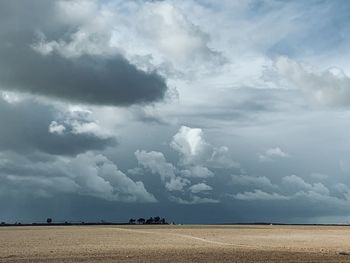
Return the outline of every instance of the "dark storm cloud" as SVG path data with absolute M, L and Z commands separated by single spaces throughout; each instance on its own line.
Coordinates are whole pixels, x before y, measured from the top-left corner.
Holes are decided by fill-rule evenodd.
M 43 32 L 49 39 L 60 40 L 64 39 L 74 31 L 75 25 L 70 26 L 59 21 L 54 12 L 54 0 L 49 4 L 44 1 L 39 6 L 37 1 L 26 1 L 23 6 L 17 2 L 0 1 L 1 14 L 0 19 L 0 42 L 0 88 L 8 90 L 15 90 L 28 93 L 32 93 L 77 102 L 102 105 L 124 105 L 149 103 L 160 100 L 164 97 L 167 87 L 164 79 L 155 72 L 147 73 L 136 68 L 120 55 L 103 56 L 86 54 L 81 56 L 67 57 L 54 51 L 45 55 L 34 50 L 33 45 L 37 39 L 36 35 L 38 31 Z M 48 14 L 54 18 L 48 19 Z
M 3 88 L 55 97 L 67 100 L 92 104 L 111 105 L 125 105 L 137 103 L 146 103 L 161 99 L 166 91 L 166 86 L 163 79 L 155 74 L 149 74 L 138 70 L 121 57 L 105 58 L 87 55 L 73 59 L 67 59 L 55 54 L 44 56 L 37 53 L 29 47 L 17 48 L 12 47 L 1 49 L 0 54 L 4 61 L 0 66 L 0 82 Z
M 73 155 L 90 150 L 102 150 L 108 146 L 112 146 L 117 143 L 114 138 L 101 138 L 93 134 L 88 133 L 78 134 L 67 131 L 65 134 L 49 133 L 49 127 L 57 114 L 54 107 L 46 105 L 30 100 L 19 102 L 11 104 L 0 98 L 0 118 L 1 122 L 0 129 L 0 150 L 10 150 L 18 152 L 27 153 L 34 151 L 39 151 L 51 154 L 66 155 Z

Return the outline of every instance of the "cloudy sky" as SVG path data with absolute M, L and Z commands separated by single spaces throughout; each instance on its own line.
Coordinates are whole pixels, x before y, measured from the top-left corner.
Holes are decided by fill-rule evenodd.
M 176 222 L 189 223 L 260 222 L 321 223 L 348 223 L 350 219 L 350 62 L 349 2 L 340 0 L 331 1 L 229 0 L 167 0 L 161 1 L 125 0 L 8 0 L 0 3 L 0 221 L 44 221 L 49 215 L 56 221 L 125 221 L 132 217 L 160 215 Z

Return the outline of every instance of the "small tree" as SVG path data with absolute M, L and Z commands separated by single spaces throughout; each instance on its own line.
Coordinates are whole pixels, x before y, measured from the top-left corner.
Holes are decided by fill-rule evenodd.
M 154 222 L 154 221 L 153 217 L 149 217 L 151 218 L 147 219 L 145 223 L 148 224 L 153 224 Z
M 46 224 L 51 224 L 52 222 L 52 218 L 47 218 L 46 222 L 48 223 Z
M 140 218 L 137 220 L 138 224 L 144 224 L 146 220 L 144 218 Z
M 136 220 L 132 218 L 129 220 L 129 224 L 135 224 Z
M 161 224 L 166 224 L 166 222 L 165 218 L 162 218 L 160 221 Z
M 154 223 L 157 224 L 161 223 L 160 222 L 160 217 L 158 216 L 157 215 L 154 219 Z

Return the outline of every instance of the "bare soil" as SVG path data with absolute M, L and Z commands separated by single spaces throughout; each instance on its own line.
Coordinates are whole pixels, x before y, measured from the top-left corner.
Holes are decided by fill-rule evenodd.
M 0 262 L 350 262 L 350 227 L 302 226 L 207 226 L 197 225 L 175 226 L 167 226 L 49 226 L 21 227 L 0 227 Z

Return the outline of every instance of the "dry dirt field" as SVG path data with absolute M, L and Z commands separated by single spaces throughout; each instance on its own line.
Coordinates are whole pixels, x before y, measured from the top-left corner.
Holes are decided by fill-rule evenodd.
M 203 226 L 199 225 L 173 226 L 72 226 L 0 227 L 0 262 L 350 262 L 350 227 L 330 227 L 292 226 Z

